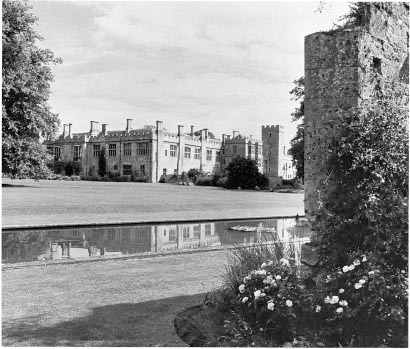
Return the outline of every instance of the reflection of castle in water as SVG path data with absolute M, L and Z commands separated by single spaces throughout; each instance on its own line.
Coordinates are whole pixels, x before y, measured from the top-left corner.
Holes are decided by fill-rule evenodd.
M 308 238 L 306 231 L 295 219 L 272 219 L 268 220 L 260 220 L 220 222 L 208 222 L 181 224 L 122 226 L 81 228 L 41 231 L 28 231 L 16 233 L 3 233 L 3 262 L 29 261 L 46 259 L 77 258 L 102 255 L 145 253 L 143 252 L 163 252 L 177 250 L 206 248 L 224 245 L 230 246 L 248 243 L 279 241 L 288 242 L 298 250 L 300 249 L 300 239 Z M 231 230 L 230 228 L 239 224 L 248 227 L 257 227 L 254 232 L 243 232 Z M 261 227 L 276 231 L 265 233 Z

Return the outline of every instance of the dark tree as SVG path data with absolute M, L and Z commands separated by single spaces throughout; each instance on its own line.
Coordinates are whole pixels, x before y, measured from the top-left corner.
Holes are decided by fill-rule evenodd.
M 297 177 L 303 180 L 304 176 L 304 132 L 305 128 L 304 119 L 304 100 L 305 96 L 304 91 L 304 77 L 300 77 L 299 79 L 294 81 L 295 87 L 289 93 L 293 95 L 292 99 L 300 102 L 300 104 L 291 115 L 294 122 L 298 121 L 300 122 L 297 126 L 297 132 L 295 136 L 291 141 L 291 146 L 288 152 L 292 155 L 293 163 L 296 167 L 297 173 Z
M 2 69 L 2 169 L 3 175 L 12 178 L 32 178 L 36 179 L 50 172 L 45 163 L 50 157 L 45 146 L 41 143 L 42 139 L 55 136 L 59 125 L 59 120 L 57 114 L 52 113 L 48 104 L 51 83 L 53 78 L 49 65 L 62 62 L 54 56 L 50 50 L 40 49 L 35 45 L 36 41 L 43 39 L 34 31 L 33 26 L 37 19 L 33 14 L 29 12 L 31 8 L 27 2 L 12 0 L 4 0 L 2 7 L 2 44 L 3 48 Z
M 238 156 L 232 160 L 229 164 L 227 168 L 228 175 L 226 184 L 227 188 L 235 188 L 240 187 L 244 189 L 252 189 L 256 186 L 266 185 L 266 177 L 260 173 L 257 165 L 256 161 Z
M 99 176 L 104 177 L 106 174 L 106 163 L 107 165 L 105 154 L 105 148 L 103 147 L 100 152 L 98 163 L 98 172 Z

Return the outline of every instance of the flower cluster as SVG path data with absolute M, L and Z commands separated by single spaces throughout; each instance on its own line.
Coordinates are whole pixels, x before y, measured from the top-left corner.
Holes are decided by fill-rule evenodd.
M 301 296 L 302 290 L 297 279 L 296 269 L 293 267 L 288 259 L 283 258 L 276 264 L 271 261 L 263 262 L 259 269 L 253 271 L 243 278 L 243 283 L 238 286 L 238 303 L 242 305 L 245 317 L 250 324 L 254 328 L 265 337 L 273 336 L 275 329 L 279 332 L 278 328 L 281 328 L 282 333 L 288 333 L 286 340 L 291 339 L 294 330 L 301 304 Z M 282 331 L 283 327 L 287 330 Z

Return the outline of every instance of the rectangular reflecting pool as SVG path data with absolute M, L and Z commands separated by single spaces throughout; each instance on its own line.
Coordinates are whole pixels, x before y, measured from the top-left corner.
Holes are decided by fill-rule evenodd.
M 277 219 L 267 219 L 193 222 L 185 223 L 120 225 L 69 228 L 25 229 L 2 232 L 2 264 L 8 264 L 39 261 L 99 258 L 175 251 L 208 249 L 213 248 L 229 248 L 245 244 L 280 242 L 293 247 L 297 255 L 302 244 L 308 241 L 311 233 L 304 219 L 290 218 L 279 218 Z

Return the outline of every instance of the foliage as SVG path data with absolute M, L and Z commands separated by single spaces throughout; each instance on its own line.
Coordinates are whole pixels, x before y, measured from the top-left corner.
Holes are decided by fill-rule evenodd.
M 190 179 L 194 182 L 196 182 L 197 178 L 202 175 L 202 171 L 198 169 L 195 168 L 191 168 L 188 172 L 187 174 L 189 179 Z
M 306 335 L 310 336 L 310 343 L 314 342 L 314 332 L 310 334 L 309 327 L 320 328 L 315 311 L 314 298 L 301 284 L 298 278 L 297 268 L 289 260 L 276 255 L 275 261 L 267 260 L 255 268 L 243 274 L 236 287 L 235 296 L 236 305 L 231 315 L 225 322 L 226 334 L 223 339 L 232 342 L 238 346 L 281 346 L 287 343 L 295 344 L 304 339 Z M 262 255 L 252 259 L 255 263 Z
M 73 166 L 71 162 L 70 162 L 66 164 L 65 165 L 64 167 L 65 171 L 65 175 L 67 176 L 71 176 L 73 173 Z
M 318 243 L 323 246 L 322 255 L 324 264 L 338 265 L 346 263 L 346 254 L 359 248 L 363 252 L 372 251 L 377 253 L 380 264 L 387 263 L 403 270 L 408 264 L 408 129 L 408 96 L 398 92 L 393 86 L 384 90 L 384 95 L 362 107 L 339 116 L 345 126 L 338 142 L 334 142 L 329 153 L 329 181 L 332 185 L 327 196 L 321 199 L 321 210 L 317 228 L 320 236 Z
M 392 7 L 397 6 L 398 5 L 391 2 L 350 2 L 349 5 L 349 9 L 348 13 L 340 17 L 339 20 L 340 24 L 335 26 L 339 29 L 353 29 L 359 27 L 363 28 L 369 24 L 369 20 L 371 11 L 378 10 L 383 11 L 389 14 L 392 12 Z
M 51 51 L 38 48 L 35 43 L 42 38 L 32 29 L 37 20 L 35 16 L 29 12 L 31 8 L 27 2 L 4 0 L 2 10 L 2 46 L 3 50 L 2 69 L 2 77 L 3 81 L 2 90 L 2 174 L 11 178 L 32 178 L 37 179 L 50 172 L 46 164 L 51 157 L 47 152 L 46 147 L 40 143 L 41 139 L 53 137 L 58 129 L 59 123 L 57 114 L 52 113 L 47 103 L 49 97 L 50 83 L 54 80 L 49 65 L 59 63 L 60 59 L 55 58 Z
M 198 177 L 195 183 L 195 185 L 202 186 L 213 186 L 213 177 L 209 176 L 200 176 L 202 177 Z
M 371 253 L 367 255 L 352 253 L 348 264 L 342 267 L 333 268 L 325 277 L 323 297 L 317 303 L 320 307 L 320 319 L 325 325 L 319 331 L 328 346 L 378 347 L 382 346 L 395 347 L 407 347 L 408 311 L 408 298 L 407 294 L 408 284 L 406 271 L 391 267 L 378 261 L 377 255 Z
M 100 154 L 98 160 L 98 174 L 100 177 L 104 177 L 106 174 L 107 162 L 105 154 L 105 149 L 103 146 L 100 151 Z
M 321 246 L 321 263 L 328 268 L 336 268 L 343 265 L 348 266 L 355 254 L 365 254 L 371 256 L 368 263 L 360 264 L 360 269 L 348 276 L 338 269 L 339 278 L 330 273 L 331 278 L 336 280 L 338 286 L 343 288 L 357 284 L 358 277 L 365 281 L 359 292 L 349 294 L 350 310 L 329 322 L 330 337 L 340 334 L 337 338 L 342 345 L 373 346 L 389 345 L 402 346 L 407 327 L 407 284 L 405 280 L 408 275 L 408 121 L 408 92 L 402 85 L 394 83 L 382 83 L 375 99 L 361 105 L 360 109 L 353 109 L 338 115 L 344 127 L 338 140 L 333 143 L 329 152 L 328 167 L 329 179 L 328 194 L 320 200 L 320 213 L 316 226 L 318 233 L 317 244 Z M 375 277 L 368 281 L 366 273 L 374 272 Z M 352 328 L 352 323 L 357 324 L 356 328 Z
M 240 187 L 244 189 L 253 189 L 256 185 L 266 184 L 265 177 L 260 173 L 257 165 L 255 160 L 248 159 L 238 156 L 229 163 L 227 170 L 228 174 L 227 179 L 227 188 L 235 188 Z
M 291 146 L 288 152 L 292 155 L 293 163 L 296 167 L 297 177 L 303 180 L 304 176 L 304 131 L 305 127 L 304 122 L 304 100 L 305 96 L 304 89 L 304 77 L 300 77 L 300 78 L 294 81 L 295 86 L 290 92 L 291 95 L 293 95 L 292 99 L 300 102 L 299 108 L 298 106 L 291 115 L 292 117 L 292 121 L 298 121 L 297 130 L 295 137 L 291 141 Z
M 284 257 L 284 245 L 279 240 L 276 235 L 274 238 L 269 240 L 276 241 L 272 244 L 268 244 L 263 241 L 256 244 L 246 244 L 237 246 L 235 249 L 231 250 L 227 257 L 227 263 L 225 266 L 225 271 L 223 275 L 223 281 L 224 287 L 232 292 L 232 294 L 235 294 L 238 287 L 242 282 L 243 277 L 254 270 L 258 269 L 261 264 L 267 260 L 271 260 L 278 264 L 280 259 Z

